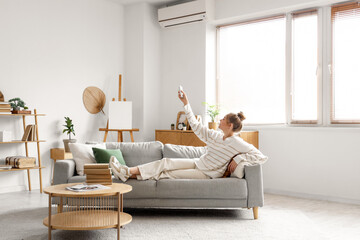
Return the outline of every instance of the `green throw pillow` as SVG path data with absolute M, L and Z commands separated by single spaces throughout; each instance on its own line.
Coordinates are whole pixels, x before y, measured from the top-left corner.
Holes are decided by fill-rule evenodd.
M 109 163 L 111 156 L 115 156 L 120 163 L 120 164 L 125 165 L 126 165 L 122 154 L 120 150 L 118 149 L 106 149 L 96 148 L 92 148 L 96 162 L 99 163 Z

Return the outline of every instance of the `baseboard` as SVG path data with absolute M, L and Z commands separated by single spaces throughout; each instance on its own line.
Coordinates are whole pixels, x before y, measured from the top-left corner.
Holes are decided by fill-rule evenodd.
M 337 197 L 328 196 L 312 194 L 303 193 L 287 191 L 273 189 L 269 189 L 265 188 L 264 191 L 265 193 L 281 195 L 295 197 L 307 199 L 318 200 L 334 202 L 341 203 L 351 204 L 360 205 L 360 200 L 354 199 L 341 198 Z
M 28 186 L 22 185 L 24 186 L 12 186 L 0 187 L 0 194 L 3 193 L 17 192 L 24 191 L 28 191 Z M 32 187 L 32 191 L 41 189 L 39 185 L 35 185 L 33 186 Z

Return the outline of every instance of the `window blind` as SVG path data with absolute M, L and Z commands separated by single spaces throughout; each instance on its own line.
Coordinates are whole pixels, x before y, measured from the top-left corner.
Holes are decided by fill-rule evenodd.
M 351 3 L 339 4 L 333 6 L 331 11 L 332 29 L 332 48 L 331 83 L 332 102 L 331 107 L 331 123 L 360 123 L 360 93 L 360 63 L 359 59 L 360 53 L 360 6 L 358 2 L 353 2 Z

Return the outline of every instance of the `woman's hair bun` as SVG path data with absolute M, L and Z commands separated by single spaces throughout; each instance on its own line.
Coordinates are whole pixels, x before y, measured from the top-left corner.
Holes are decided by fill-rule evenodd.
M 237 114 L 237 115 L 241 121 L 245 120 L 246 118 L 244 115 L 242 111 Z

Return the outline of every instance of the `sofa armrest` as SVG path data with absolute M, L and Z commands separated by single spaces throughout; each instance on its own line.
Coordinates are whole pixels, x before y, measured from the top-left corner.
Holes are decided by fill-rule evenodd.
M 59 184 L 63 184 L 68 183 L 68 179 L 74 175 L 75 173 L 75 161 L 72 159 L 69 159 L 65 160 L 57 160 L 54 167 L 54 175 L 53 179 L 54 185 Z
M 262 207 L 264 202 L 263 182 L 262 167 L 261 165 L 256 165 L 252 166 L 245 166 L 245 178 L 247 183 L 248 193 L 248 208 L 257 207 Z

